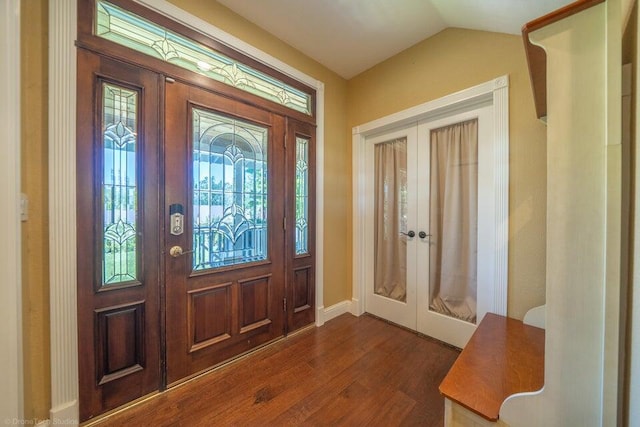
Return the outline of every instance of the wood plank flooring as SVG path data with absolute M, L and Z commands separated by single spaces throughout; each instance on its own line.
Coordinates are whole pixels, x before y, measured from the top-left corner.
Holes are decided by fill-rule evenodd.
M 367 315 L 359 317 L 346 314 L 326 323 L 323 327 L 310 329 L 276 343 L 245 358 L 160 394 L 144 402 L 102 420 L 99 426 L 228 426 L 289 426 L 302 425 L 325 426 L 395 426 L 442 426 L 444 405 L 438 386 L 459 354 L 457 350 Z

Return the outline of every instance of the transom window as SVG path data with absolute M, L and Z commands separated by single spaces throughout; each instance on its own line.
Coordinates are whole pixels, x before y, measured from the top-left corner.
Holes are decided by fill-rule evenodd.
M 311 95 L 295 88 L 273 77 L 213 50 L 208 47 L 162 27 L 148 20 L 105 1 L 98 0 L 96 4 L 95 35 L 183 68 L 203 75 L 226 84 L 308 115 L 312 114 L 311 104 L 312 100 Z

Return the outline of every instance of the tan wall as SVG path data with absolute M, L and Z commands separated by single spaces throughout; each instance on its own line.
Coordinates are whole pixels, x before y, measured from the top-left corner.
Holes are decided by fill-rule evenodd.
M 270 34 L 251 23 L 215 1 L 181 0 L 168 0 L 173 4 L 231 34 L 259 49 L 305 73 L 325 83 L 325 161 L 324 198 L 325 202 L 324 215 L 325 224 L 324 243 L 324 305 L 329 306 L 351 297 L 351 190 L 349 185 L 344 185 L 351 180 L 350 139 L 345 133 L 346 125 L 346 80 L 319 64 Z
M 487 81 L 505 74 L 510 74 L 510 209 L 508 314 L 513 317 L 522 318 L 528 309 L 545 302 L 545 231 L 546 209 L 546 128 L 535 116 L 528 72 L 521 38 L 517 36 L 450 28 L 406 50 L 352 79 L 348 84 L 348 134 L 352 127 Z
M 47 146 L 47 56 L 47 33 L 48 29 L 47 0 L 29 0 L 21 3 L 21 92 L 22 138 L 21 191 L 29 197 L 29 220 L 22 223 L 22 253 L 23 267 L 22 271 L 23 317 L 23 359 L 24 367 L 25 419 L 48 419 L 50 406 L 49 317 L 48 255 Z

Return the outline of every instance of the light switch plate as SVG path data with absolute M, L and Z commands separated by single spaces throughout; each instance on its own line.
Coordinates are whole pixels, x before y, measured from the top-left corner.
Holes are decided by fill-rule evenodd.
M 21 221 L 24 221 L 23 222 L 28 220 L 28 204 L 29 204 L 27 195 L 21 192 L 20 209 Z

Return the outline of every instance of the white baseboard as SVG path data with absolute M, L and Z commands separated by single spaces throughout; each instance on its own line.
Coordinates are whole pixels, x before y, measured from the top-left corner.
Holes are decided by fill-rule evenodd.
M 315 323 L 316 327 L 319 327 L 324 325 L 325 321 L 324 310 L 324 305 L 323 307 L 322 305 L 317 307 L 316 312 L 316 318 L 315 316 L 316 321 Z
M 351 305 L 352 305 L 351 301 L 347 300 L 340 302 L 324 309 L 323 312 L 323 323 L 330 320 L 335 318 L 343 314 L 351 312 Z
M 351 302 L 351 307 L 350 311 L 353 315 L 358 317 L 363 314 L 364 314 L 364 308 L 361 304 L 360 300 L 357 298 L 353 298 Z
M 79 408 L 77 400 L 73 400 L 50 410 L 50 420 L 47 420 L 48 425 L 77 426 L 79 423 Z

